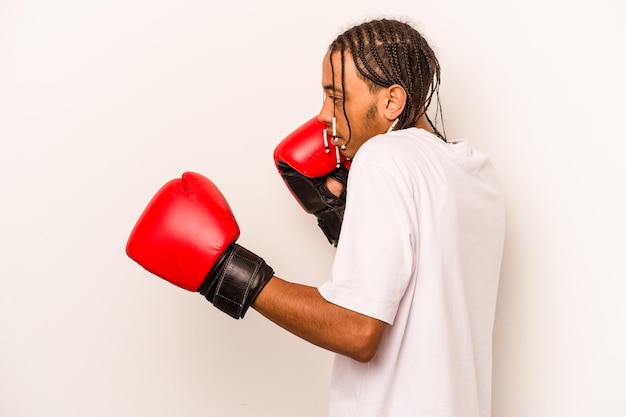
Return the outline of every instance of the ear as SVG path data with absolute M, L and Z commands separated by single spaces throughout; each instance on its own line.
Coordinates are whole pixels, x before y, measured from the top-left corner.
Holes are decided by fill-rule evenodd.
M 404 109 L 406 104 L 407 96 L 406 92 L 403 87 L 397 84 L 395 84 L 385 89 L 386 92 L 384 97 L 385 103 L 383 113 L 388 120 L 392 121 L 398 118 L 402 113 Z

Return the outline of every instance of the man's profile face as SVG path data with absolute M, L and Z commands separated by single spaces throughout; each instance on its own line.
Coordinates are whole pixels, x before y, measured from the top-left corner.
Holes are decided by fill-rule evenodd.
M 330 65 L 330 51 L 324 56 L 322 70 L 322 85 L 324 92 L 324 102 L 319 114 L 318 119 L 327 125 L 329 137 L 332 137 L 332 118 L 336 117 L 336 128 L 337 142 L 330 140 L 332 144 L 340 147 L 346 144 L 346 149 L 341 151 L 344 156 L 352 158 L 363 144 L 372 137 L 386 131 L 388 121 L 380 115 L 379 107 L 381 103 L 381 93 L 384 89 L 374 93 L 371 92 L 367 83 L 360 78 L 349 51 L 344 52 L 344 79 L 342 84 L 341 56 L 339 51 L 332 54 L 332 66 Z M 350 124 L 349 128 L 346 118 L 346 114 Z

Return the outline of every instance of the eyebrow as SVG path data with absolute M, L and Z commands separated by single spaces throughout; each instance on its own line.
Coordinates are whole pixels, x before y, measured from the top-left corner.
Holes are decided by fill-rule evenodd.
M 328 90 L 332 91 L 336 93 L 343 93 L 342 89 L 332 85 L 325 85 L 324 87 L 323 85 L 323 90 L 327 91 Z

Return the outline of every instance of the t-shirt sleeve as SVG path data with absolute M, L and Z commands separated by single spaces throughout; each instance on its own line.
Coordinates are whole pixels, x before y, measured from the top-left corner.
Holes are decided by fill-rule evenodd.
M 333 268 L 331 281 L 322 284 L 318 289 L 323 298 L 330 302 L 359 313 L 393 324 L 400 301 L 404 294 L 415 269 L 414 248 L 418 243 L 415 224 L 415 206 L 410 188 L 403 179 L 402 175 L 387 164 L 382 164 L 365 156 L 362 160 L 354 161 L 350 171 L 347 193 L 347 201 L 343 224 Z

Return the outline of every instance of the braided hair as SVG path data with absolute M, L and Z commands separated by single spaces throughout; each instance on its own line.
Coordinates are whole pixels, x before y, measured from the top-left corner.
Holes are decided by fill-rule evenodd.
M 359 77 L 365 81 L 372 93 L 395 84 L 400 85 L 405 91 L 407 95 L 406 105 L 398 120 L 397 129 L 401 129 L 415 126 L 419 118 L 424 115 L 435 133 L 445 142 L 445 133 L 440 133 L 436 126 L 437 115 L 441 115 L 441 105 L 439 100 L 440 68 L 438 61 L 433 51 L 423 36 L 409 24 L 396 20 L 381 19 L 370 21 L 354 26 L 337 37 L 329 46 L 330 57 L 336 52 L 340 53 L 341 63 L 341 82 L 343 90 L 345 75 L 345 54 L 349 53 L 357 69 Z M 437 103 L 434 124 L 426 112 L 435 94 Z M 350 123 L 347 118 L 344 99 L 343 112 L 350 130 Z M 329 58 L 334 80 L 334 71 L 333 60 Z

